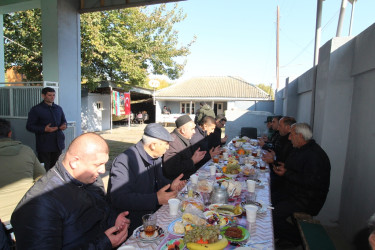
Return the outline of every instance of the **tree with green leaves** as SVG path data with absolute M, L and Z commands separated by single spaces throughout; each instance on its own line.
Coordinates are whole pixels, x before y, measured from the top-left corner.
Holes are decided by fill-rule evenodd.
M 175 79 L 179 78 L 183 71 L 185 64 L 179 64 L 173 59 L 186 56 L 190 53 L 189 48 L 194 41 L 185 46 L 178 47 L 178 32 L 172 28 L 174 24 L 183 21 L 186 17 L 176 4 L 173 9 L 167 10 L 166 5 L 162 4 L 154 8 L 147 7 L 133 8 L 84 14 L 81 16 L 82 68 L 82 76 L 87 79 L 90 86 L 96 82 L 102 80 L 109 80 L 117 82 L 127 82 L 133 85 L 144 85 L 146 78 L 149 73 L 160 75 L 166 75 L 171 79 Z
M 41 17 L 41 13 L 40 9 L 34 9 L 25 11 L 7 14 L 4 15 L 4 34 L 5 40 L 4 45 L 5 69 L 13 68 L 19 73 L 24 74 L 29 81 L 40 81 L 43 79 L 42 74 L 42 56 Z
M 272 89 L 272 85 L 268 85 L 261 83 L 259 84 L 256 85 L 256 86 L 264 91 L 271 96 L 271 100 L 274 100 L 274 91 Z
M 172 9 L 167 9 L 165 3 L 159 6 L 131 8 L 83 14 L 81 16 L 81 69 L 82 81 L 87 83 L 91 90 L 95 88 L 100 81 L 108 81 L 121 82 L 133 85 L 144 85 L 148 74 L 165 75 L 172 79 L 178 79 L 183 72 L 185 63 L 178 63 L 175 59 L 187 56 L 190 52 L 189 48 L 195 40 L 195 38 L 188 44 L 184 46 L 178 46 L 178 31 L 174 30 L 173 25 L 184 20 L 186 16 L 176 3 Z M 33 10 L 29 11 L 13 13 L 5 16 L 5 28 L 4 35 L 16 43 L 5 44 L 7 68 L 11 66 L 21 66 L 19 72 L 26 74 L 28 80 L 42 80 L 42 73 L 40 10 Z M 34 66 L 37 70 L 28 74 L 23 70 L 29 67 L 31 55 L 35 55 Z M 35 39 L 26 43 L 25 39 L 34 36 L 34 32 L 38 33 Z M 30 22 L 32 15 L 36 19 Z M 20 44 L 26 49 L 21 50 Z M 24 25 L 25 21 L 31 25 Z

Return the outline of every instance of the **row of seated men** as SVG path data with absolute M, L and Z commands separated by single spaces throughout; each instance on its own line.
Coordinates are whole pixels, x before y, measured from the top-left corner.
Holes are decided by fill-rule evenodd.
M 271 200 L 274 207 L 273 214 L 274 230 L 277 247 L 290 247 L 300 245 L 301 241 L 297 227 L 287 219 L 291 218 L 294 212 L 300 212 L 307 213 L 313 216 L 317 215 L 323 206 L 325 202 L 329 189 L 330 181 L 330 162 L 328 157 L 324 150 L 318 145 L 312 137 L 312 131 L 309 125 L 305 123 L 297 123 L 293 117 L 283 116 L 275 116 L 267 120 L 268 126 L 272 131 L 267 138 L 260 139 L 260 145 L 267 151 L 263 156 L 263 160 L 270 164 L 271 174 Z
M 111 249 L 120 245 L 141 223 L 141 215 L 154 212 L 171 198 L 176 197 L 178 192 L 183 188 L 187 180 L 201 165 L 219 152 L 219 147 L 227 138 L 221 139 L 221 128 L 226 122 L 225 117 L 219 116 L 216 120 L 211 117 L 206 117 L 197 125 L 187 116 L 182 116 L 176 120 L 176 128 L 171 134 L 159 124 L 150 124 L 146 126 L 142 140 L 119 155 L 112 163 L 107 196 L 104 190 L 99 174 L 104 173 L 109 151 L 107 144 L 101 136 L 91 133 L 84 134 L 73 140 L 66 153 L 58 161 L 54 167 L 41 177 L 22 199 L 14 211 L 11 220 L 16 236 L 18 249 L 49 248 L 62 248 L 66 249 L 87 248 Z M 297 229 L 286 220 L 295 212 L 303 212 L 317 216 L 324 203 L 329 189 L 330 163 L 325 151 L 313 140 L 310 127 L 303 123 L 298 123 L 291 117 L 273 117 L 271 125 L 275 132 L 268 139 L 260 140 L 260 144 L 268 151 L 262 158 L 272 166 L 271 178 L 274 230 L 277 245 L 301 244 Z M 0 141 L 13 141 L 9 138 L 11 133 L 9 123 L 3 128 L 7 121 L 0 120 Z M 29 186 L 34 177 L 43 175 L 43 169 L 39 172 L 30 170 Z M 10 164 L 9 169 L 16 165 Z M 38 161 L 33 157 L 33 163 Z
M 0 118 L 0 153 L 2 168 L 0 195 L 2 199 L 0 218 L 4 221 L 10 221 L 13 227 L 18 249 L 49 248 L 61 248 L 65 249 L 88 248 L 110 249 L 119 246 L 141 223 L 142 215 L 154 212 L 162 205 L 167 204 L 168 199 L 175 197 L 184 186 L 188 178 L 202 165 L 212 157 L 220 152 L 219 147 L 227 138 L 221 139 L 221 129 L 225 124 L 226 120 L 224 116 L 218 116 L 217 120 L 211 117 L 204 117 L 197 126 L 187 114 L 176 119 L 176 128 L 171 134 L 159 124 L 150 124 L 146 126 L 141 140 L 118 156 L 113 162 L 111 169 L 107 196 L 99 174 L 105 173 L 105 164 L 108 160 L 109 149 L 104 139 L 93 133 L 84 134 L 73 140 L 66 153 L 61 156 L 53 168 L 46 173 L 31 149 L 17 141 L 11 140 L 10 122 Z M 183 150 L 175 150 L 182 145 Z

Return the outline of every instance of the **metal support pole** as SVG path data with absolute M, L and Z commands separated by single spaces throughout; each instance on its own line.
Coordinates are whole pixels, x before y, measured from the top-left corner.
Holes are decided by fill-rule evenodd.
M 354 11 L 356 0 L 354 0 L 352 3 L 351 17 L 350 21 L 349 32 L 349 36 L 351 36 L 352 26 L 354 14 Z
M 276 89 L 279 89 L 279 6 L 277 6 L 277 20 L 276 37 Z
M 4 48 L 4 43 L 3 26 L 3 16 L 4 15 L 0 14 L 0 82 L 5 82 L 5 65 Z
M 317 9 L 316 24 L 315 39 L 314 58 L 314 65 L 315 67 L 318 63 L 319 53 L 320 44 L 321 30 L 322 10 L 322 4 L 323 0 L 317 0 Z
M 342 0 L 342 2 L 340 12 L 338 24 L 337 30 L 336 37 L 340 37 L 342 28 L 343 18 L 344 20 L 345 11 L 347 3 L 347 0 Z
M 315 104 L 316 81 L 317 77 L 317 68 L 319 56 L 321 29 L 322 9 L 323 0 L 317 0 L 317 10 L 316 25 L 315 40 L 314 61 L 314 69 L 313 78 L 312 91 L 311 106 L 311 110 L 310 123 L 312 130 L 314 125 Z
M 113 91 L 111 86 L 110 89 L 110 130 L 112 134 L 112 132 L 113 124 L 112 126 L 113 121 L 112 117 L 113 107 Z

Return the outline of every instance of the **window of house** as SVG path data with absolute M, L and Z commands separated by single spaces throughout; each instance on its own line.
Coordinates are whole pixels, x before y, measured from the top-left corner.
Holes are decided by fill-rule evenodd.
M 193 102 L 190 108 L 190 102 L 181 102 L 180 105 L 180 113 L 185 114 L 193 114 L 195 110 L 194 109 L 194 104 Z
M 103 102 L 102 101 L 98 101 L 97 103 L 96 101 L 96 106 L 98 110 L 103 110 Z

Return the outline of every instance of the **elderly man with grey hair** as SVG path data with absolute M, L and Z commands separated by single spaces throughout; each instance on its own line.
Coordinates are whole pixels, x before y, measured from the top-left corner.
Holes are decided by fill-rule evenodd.
M 275 208 L 273 212 L 275 238 L 290 242 L 297 246 L 300 242 L 299 234 L 296 228 L 285 220 L 296 212 L 304 212 L 314 216 L 318 214 L 325 202 L 329 188 L 330 182 L 330 162 L 328 157 L 324 150 L 312 139 L 312 131 L 309 125 L 305 123 L 295 123 L 292 127 L 289 137 L 294 148 L 286 160 L 285 164 L 281 163 L 273 168 L 274 172 L 284 178 L 285 184 L 283 194 L 278 200 L 274 200 L 273 204 Z
M 173 141 L 173 138 L 166 129 L 159 124 L 151 123 L 146 126 L 142 140 L 122 153 L 113 160 L 108 187 L 108 193 L 110 201 L 114 209 L 118 211 L 129 211 L 129 216 L 131 223 L 129 230 L 129 235 L 136 228 L 142 224 L 142 215 L 155 212 L 161 205 L 167 204 L 170 198 L 175 198 L 177 194 L 184 186 L 186 181 L 181 180 L 184 174 L 181 174 L 176 178 L 172 182 L 163 176 L 162 167 L 162 156 L 169 147 L 169 142 Z

